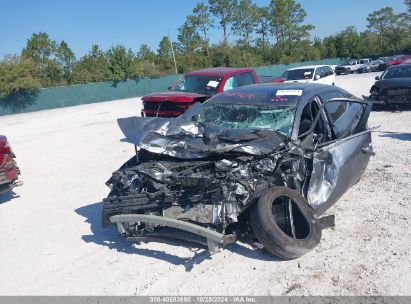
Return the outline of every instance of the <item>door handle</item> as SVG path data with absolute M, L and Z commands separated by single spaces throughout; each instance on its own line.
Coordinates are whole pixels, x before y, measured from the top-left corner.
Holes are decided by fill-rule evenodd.
M 377 154 L 373 151 L 372 147 L 365 147 L 367 148 L 363 148 L 361 149 L 364 154 L 368 154 L 372 156 L 374 156 Z

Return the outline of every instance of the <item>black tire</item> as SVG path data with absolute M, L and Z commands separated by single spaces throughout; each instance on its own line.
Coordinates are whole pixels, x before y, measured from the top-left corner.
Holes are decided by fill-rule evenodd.
M 258 202 L 252 208 L 250 214 L 250 222 L 256 237 L 269 252 L 283 259 L 292 259 L 300 257 L 311 250 L 320 242 L 321 236 L 321 227 L 317 217 L 314 211 L 308 204 L 307 200 L 296 191 L 285 187 L 274 187 L 267 190 L 267 192 L 260 197 Z M 291 199 L 293 203 L 292 214 L 298 215 L 299 222 L 295 221 L 296 238 L 291 237 L 289 232 L 285 232 L 285 227 L 283 223 L 274 217 L 273 208 L 279 208 L 278 202 L 285 199 Z

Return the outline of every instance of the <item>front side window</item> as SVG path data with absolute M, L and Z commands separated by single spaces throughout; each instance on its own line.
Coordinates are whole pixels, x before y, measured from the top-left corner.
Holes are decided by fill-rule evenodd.
M 317 68 L 315 72 L 314 79 L 315 81 L 316 79 L 317 78 L 315 77 L 320 76 L 321 79 L 322 77 L 321 68 Z
M 335 139 L 340 139 L 348 136 L 353 134 L 356 128 L 362 117 L 365 110 L 364 105 L 358 103 L 346 101 L 330 101 L 325 105 L 325 109 L 328 115 L 329 120 L 332 125 L 333 130 L 335 135 Z
M 233 77 L 228 78 L 224 86 L 223 90 L 224 92 L 230 90 L 231 90 L 238 87 L 238 81 L 236 76 L 231 76 Z
M 318 67 L 320 77 L 323 78 L 327 76 L 327 72 L 326 67 L 320 67 L 319 69 Z
M 301 115 L 299 129 L 299 136 L 303 135 L 311 129 L 317 117 L 319 114 L 319 118 L 316 124 L 313 128 L 313 131 L 316 143 L 322 143 L 327 141 L 331 139 L 331 132 L 322 111 L 320 113 L 320 107 L 317 101 L 313 100 L 305 106 Z

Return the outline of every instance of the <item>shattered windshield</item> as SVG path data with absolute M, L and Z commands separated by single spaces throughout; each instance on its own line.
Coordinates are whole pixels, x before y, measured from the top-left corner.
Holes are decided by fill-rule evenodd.
M 205 122 L 211 122 L 223 127 L 241 129 L 265 129 L 278 130 L 285 134 L 289 134 L 294 113 L 294 107 L 289 106 L 267 105 L 243 104 L 228 104 L 206 103 L 203 108 L 203 118 Z
M 191 92 L 206 95 L 215 95 L 222 81 L 222 77 L 210 76 L 186 75 L 175 84 L 170 90 L 172 91 Z
M 282 76 L 283 79 L 288 80 L 305 80 L 312 79 L 313 74 L 315 69 L 309 68 L 305 69 L 298 69 L 285 71 Z

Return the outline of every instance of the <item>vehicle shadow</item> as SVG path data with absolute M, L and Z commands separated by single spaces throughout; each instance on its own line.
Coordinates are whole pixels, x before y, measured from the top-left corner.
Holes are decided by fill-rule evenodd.
M 94 243 L 99 245 L 108 247 L 109 249 L 128 254 L 137 254 L 165 261 L 174 265 L 183 265 L 187 272 L 191 271 L 195 265 L 212 258 L 207 250 L 199 245 L 190 245 L 190 243 L 176 240 L 161 242 L 174 246 L 182 246 L 194 252 L 194 256 L 190 257 L 181 257 L 162 251 L 142 248 L 138 248 L 137 244 L 126 241 L 120 234 L 114 224 L 107 228 L 103 228 L 101 224 L 101 220 L 102 202 L 97 202 L 79 208 L 75 210 L 76 213 L 85 218 L 85 222 L 90 223 L 90 234 L 80 237 L 87 243 Z M 282 261 L 278 258 L 268 254 L 262 250 L 249 248 L 240 243 L 227 245 L 224 250 L 228 250 L 237 254 L 253 259 L 267 261 Z
M 8 192 L 0 193 L 0 204 L 2 204 L 9 201 L 19 197 L 19 195 L 12 191 L 6 191 Z
M 405 141 L 411 141 L 411 133 L 392 132 L 381 131 L 378 131 L 378 133 L 384 133 L 378 136 L 380 137 L 391 138 L 400 140 Z

